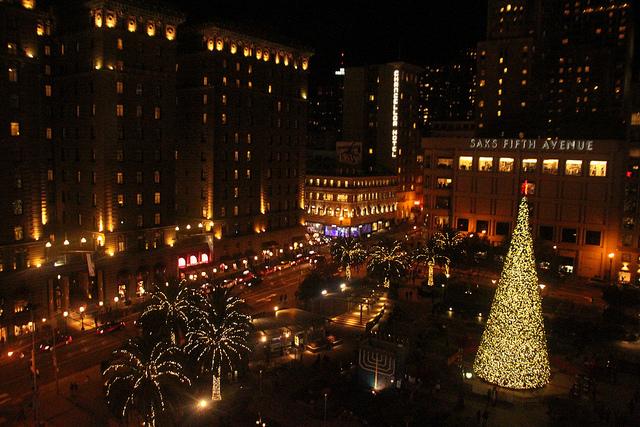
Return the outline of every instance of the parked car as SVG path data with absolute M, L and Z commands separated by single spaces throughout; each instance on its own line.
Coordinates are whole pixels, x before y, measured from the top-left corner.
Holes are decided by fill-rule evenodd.
M 55 347 L 56 348 L 70 344 L 74 339 L 69 335 L 56 332 Z M 42 342 L 39 346 L 39 350 L 43 352 L 47 351 L 51 351 L 54 347 L 52 338 Z
M 110 333 L 124 328 L 125 326 L 125 322 L 121 321 L 120 322 L 114 321 L 110 321 L 103 324 L 96 329 L 97 333 L 99 334 Z

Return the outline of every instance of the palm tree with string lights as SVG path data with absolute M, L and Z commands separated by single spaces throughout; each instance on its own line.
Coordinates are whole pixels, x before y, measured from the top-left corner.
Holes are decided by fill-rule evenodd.
M 146 331 L 153 335 L 161 337 L 167 335 L 172 344 L 178 344 L 178 339 L 186 335 L 190 318 L 196 317 L 201 309 L 203 298 L 201 293 L 187 286 L 186 280 L 166 282 L 164 286 L 160 285 L 151 293 L 151 300 L 149 305 L 145 309 L 141 315 L 139 320 Z
M 330 250 L 332 257 L 341 267 L 345 268 L 346 279 L 349 281 L 351 278 L 351 266 L 362 263 L 366 258 L 366 253 L 360 241 L 351 237 L 341 237 L 332 242 Z
M 233 371 L 241 360 L 250 350 L 247 343 L 251 322 L 249 316 L 243 314 L 238 310 L 243 301 L 230 293 L 229 289 L 220 286 L 212 289 L 206 298 L 200 314 L 190 322 L 185 351 L 196 361 L 200 374 L 211 374 L 212 380 L 211 400 L 221 400 L 221 377 L 224 370 Z
M 406 272 L 408 265 L 408 258 L 407 253 L 399 240 L 392 242 L 382 242 L 372 247 L 369 253 L 369 258 L 367 266 L 368 271 L 385 279 L 383 283 L 385 288 L 389 287 L 392 280 L 398 279 Z
M 423 264 L 427 266 L 428 270 L 427 286 L 434 286 L 433 272 L 435 265 L 444 266 L 446 270 L 446 274 L 448 275 L 448 268 L 450 260 L 447 256 L 442 253 L 440 248 L 434 239 L 431 239 L 425 244 L 417 248 L 412 254 L 412 260 L 418 264 Z
M 459 255 L 464 238 L 463 234 L 450 228 L 446 228 L 435 233 L 433 237 L 433 241 L 441 255 L 447 258 L 449 262 L 445 264 L 445 269 L 447 276 L 449 273 L 449 266 Z
M 158 420 L 167 418 L 172 411 L 174 391 L 181 386 L 190 386 L 190 380 L 184 372 L 184 367 L 181 362 L 182 354 L 179 348 L 172 344 L 162 341 L 155 343 L 147 339 L 137 337 L 131 339 L 121 348 L 114 351 L 110 363 L 103 372 L 106 382 L 106 395 L 108 403 L 120 413 L 122 417 L 129 417 L 136 414 L 143 420 L 145 425 L 154 427 Z

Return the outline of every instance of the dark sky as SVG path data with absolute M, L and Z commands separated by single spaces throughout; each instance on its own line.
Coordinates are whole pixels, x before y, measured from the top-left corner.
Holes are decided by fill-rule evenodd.
M 424 64 L 445 61 L 463 48 L 473 46 L 484 37 L 486 13 L 486 0 L 424 0 L 407 1 L 389 0 L 382 2 L 371 0 L 325 0 L 227 1 L 168 0 L 187 12 L 191 20 L 225 22 L 257 29 L 260 34 L 273 34 L 273 38 L 296 41 L 310 48 L 317 53 L 312 61 L 312 69 L 333 68 L 340 50 L 344 49 L 347 65 L 382 62 L 400 59 L 419 64 Z

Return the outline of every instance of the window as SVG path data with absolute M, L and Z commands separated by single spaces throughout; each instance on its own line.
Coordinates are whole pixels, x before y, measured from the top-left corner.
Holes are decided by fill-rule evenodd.
M 468 219 L 464 218 L 458 218 L 457 223 L 457 230 L 462 231 L 468 231 L 469 221 Z
M 116 90 L 117 94 L 123 94 L 124 86 L 122 81 L 117 81 L 116 84 Z
M 585 243 L 586 245 L 590 245 L 599 246 L 601 241 L 601 233 L 602 232 L 598 231 L 587 230 L 585 236 Z
M 154 225 L 160 225 L 161 223 L 161 214 L 159 213 L 154 213 Z
M 17 82 L 18 80 L 18 73 L 17 68 L 13 67 L 9 67 L 8 70 L 8 80 L 11 82 Z
M 578 176 L 582 175 L 582 160 L 566 160 L 565 165 L 565 175 Z
M 123 40 L 120 38 L 118 38 L 117 41 L 117 49 L 119 50 L 123 50 Z
M 143 93 L 143 85 L 140 83 L 139 82 L 136 86 L 136 95 L 142 95 Z
M 20 134 L 20 124 L 17 122 L 11 122 L 10 125 L 10 135 L 13 136 L 19 136 Z
M 247 161 L 251 161 L 251 152 L 249 149 L 246 154 L 246 159 Z
M 438 228 L 444 228 L 449 227 L 449 217 L 447 216 L 434 216 L 434 223 L 437 229 Z
M 137 215 L 137 219 L 136 223 L 137 227 L 143 227 L 143 215 Z
M 22 215 L 23 211 L 23 205 L 22 200 L 18 199 L 13 202 L 13 211 L 14 215 Z
M 453 165 L 453 160 L 454 159 L 450 158 L 439 157 L 437 160 L 437 167 L 439 168 L 448 169 L 452 169 Z
M 537 165 L 537 159 L 523 159 L 522 162 L 522 172 L 530 172 L 532 173 L 536 171 Z
M 438 209 L 449 209 L 450 207 L 450 198 L 448 197 L 436 197 L 436 206 L 434 206 Z
M 514 159 L 512 158 L 502 158 L 502 156 L 499 160 L 499 171 L 502 172 L 511 172 L 513 171 Z
M 159 205 L 161 201 L 161 193 L 159 192 L 155 192 L 154 195 L 154 204 Z
M 54 171 L 52 169 L 48 169 L 47 172 L 47 181 L 51 182 L 54 181 Z
M 161 182 L 161 178 L 160 171 L 154 171 L 154 182 L 155 184 L 159 184 Z
M 117 204 L 119 207 L 123 207 L 125 202 L 124 194 L 117 194 Z
M 556 175 L 558 171 L 558 163 L 559 163 L 558 159 L 544 159 L 542 163 L 542 172 L 546 174 L 549 174 Z
M 239 189 L 238 187 L 234 187 L 234 198 L 239 198 Z
M 472 166 L 473 158 L 470 156 L 462 156 L 460 157 L 459 158 L 459 164 L 458 168 L 461 170 L 471 170 Z
M 592 176 L 596 176 L 601 177 L 606 176 L 607 168 L 607 161 L 600 161 L 594 160 L 589 162 L 589 175 Z
M 117 184 L 124 184 L 123 172 L 117 172 L 116 174 L 116 178 Z
M 523 182 L 522 182 L 521 186 L 521 190 L 524 190 L 524 193 L 525 191 L 527 195 L 535 195 L 535 190 L 536 188 L 535 183 L 527 180 L 528 181 Z M 525 182 L 526 182 L 526 188 L 523 188 L 524 185 L 525 187 Z
M 207 76 L 203 76 L 203 85 L 206 86 L 208 85 L 208 78 Z
M 154 110 L 154 119 L 158 120 L 159 119 L 161 118 L 161 111 L 160 107 L 155 107 Z
M 252 169 L 247 169 L 246 172 L 246 178 L 250 180 L 252 175 L 251 170 Z
M 440 189 L 448 189 L 452 187 L 452 179 L 450 178 L 437 178 L 437 188 Z
M 238 216 L 239 212 L 239 208 L 236 204 L 233 208 L 233 214 L 234 216 Z
M 226 207 L 222 206 L 224 207 L 221 207 L 220 217 L 221 215 L 221 217 L 225 217 L 226 215 Z
M 221 124 L 226 125 L 227 123 L 227 115 L 224 113 L 222 113 L 221 116 Z
M 143 173 L 141 171 L 137 171 L 136 174 L 136 183 L 138 184 L 142 184 L 143 182 Z
M 480 157 L 479 159 L 478 166 L 478 170 L 481 171 L 492 171 L 493 169 L 493 158 L 491 157 Z
M 479 233 L 484 234 L 488 233 L 489 226 L 489 222 L 485 220 L 477 220 L 476 223 L 476 232 Z
M 119 117 L 123 117 L 124 115 L 124 105 L 122 104 L 117 104 L 116 107 L 116 116 Z
M 549 241 L 553 241 L 554 239 L 554 233 L 553 226 L 541 225 L 539 227 L 539 235 L 540 239 Z
M 510 223 L 508 222 L 497 222 L 496 225 L 496 229 L 495 234 L 499 236 L 505 236 L 509 234 L 510 230 Z
M 562 228 L 561 237 L 561 241 L 567 243 L 576 243 L 577 241 L 577 230 L 574 228 Z
M 52 128 L 46 128 L 45 131 L 45 137 L 47 140 L 51 140 L 52 138 Z
M 203 103 L 203 105 L 207 105 L 208 103 L 208 96 L 207 94 L 203 94 L 203 99 L 202 97 Z
M 17 241 L 23 240 L 24 236 L 23 234 L 23 230 L 22 226 L 15 226 L 14 229 L 14 239 Z
M 141 206 L 143 203 L 143 197 L 142 193 L 137 193 L 136 196 L 136 204 L 137 206 Z

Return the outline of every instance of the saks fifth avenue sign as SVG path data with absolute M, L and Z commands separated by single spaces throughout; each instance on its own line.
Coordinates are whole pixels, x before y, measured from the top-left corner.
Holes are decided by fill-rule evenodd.
M 471 138 L 469 144 L 469 148 L 474 149 L 482 149 L 521 150 L 537 150 L 560 151 L 593 151 L 594 140 L 580 140 L 566 139 L 547 140 L 525 139 L 503 139 L 481 138 Z

